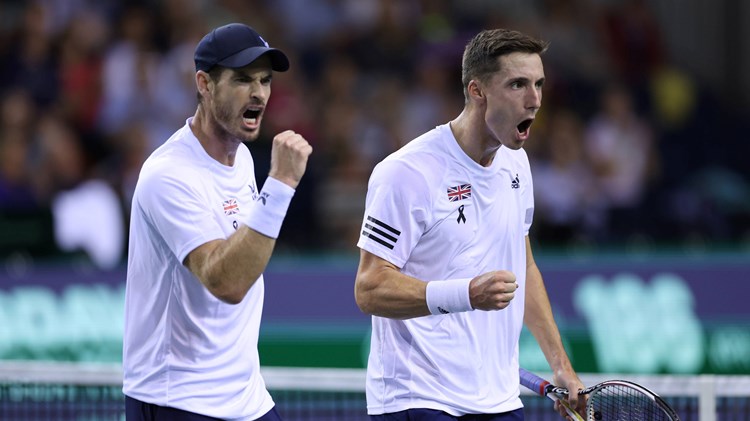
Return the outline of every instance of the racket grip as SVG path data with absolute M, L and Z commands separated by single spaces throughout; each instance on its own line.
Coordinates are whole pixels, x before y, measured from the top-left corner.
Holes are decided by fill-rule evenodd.
M 545 396 L 547 387 L 551 384 L 542 378 L 522 368 L 519 368 L 519 373 L 520 383 L 527 388 L 539 394 L 540 395 Z

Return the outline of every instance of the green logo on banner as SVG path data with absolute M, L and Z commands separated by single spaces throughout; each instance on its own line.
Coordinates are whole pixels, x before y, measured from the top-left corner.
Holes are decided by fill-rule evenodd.
M 605 372 L 628 372 L 653 373 L 664 371 L 675 373 L 692 373 L 700 371 L 704 363 L 704 331 L 694 311 L 694 296 L 684 280 L 673 274 L 659 274 L 652 277 L 648 283 L 636 275 L 622 273 L 614 276 L 608 281 L 601 275 L 590 275 L 581 280 L 574 292 L 574 305 L 587 322 L 595 351 L 599 370 Z
M 21 286 L 8 291 L 0 291 L 0 359 L 41 359 L 115 362 L 121 360 L 121 351 L 124 320 L 124 285 L 118 288 L 114 288 L 104 285 L 70 285 L 59 295 L 48 288 L 39 286 Z

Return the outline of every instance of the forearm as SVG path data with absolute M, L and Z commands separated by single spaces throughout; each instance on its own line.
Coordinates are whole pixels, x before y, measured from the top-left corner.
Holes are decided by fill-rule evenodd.
M 551 306 L 542 275 L 535 261 L 528 236 L 526 240 L 527 256 L 525 304 L 524 322 L 537 341 L 550 366 L 556 374 L 564 372 L 572 372 L 572 368 L 567 354 L 563 346 L 561 337 L 552 312 Z
M 264 271 L 272 253 L 289 204 L 294 193 L 294 189 L 269 176 L 262 191 L 250 210 L 245 224 L 240 224 L 235 232 L 225 240 L 219 240 L 202 245 L 190 254 L 186 263 L 190 269 L 216 297 L 230 303 L 239 303 L 247 292 Z
M 514 273 L 504 270 L 488 272 L 472 278 L 465 278 L 423 281 L 403 274 L 400 269 L 391 263 L 362 249 L 355 285 L 355 297 L 358 305 L 364 313 L 388 318 L 405 319 L 430 315 L 438 315 L 477 310 L 492 311 L 505 309 L 514 297 L 518 286 Z
M 230 303 L 239 303 L 263 272 L 268 264 L 276 241 L 272 238 L 262 235 L 242 224 L 235 233 L 227 239 L 214 241 L 201 246 L 189 255 L 186 263 L 188 267 L 212 294 L 223 301 Z
M 553 383 L 571 390 L 582 390 L 584 386 L 576 374 L 562 343 L 560 334 L 552 313 L 551 306 L 541 274 L 531 256 L 527 265 L 526 300 L 524 322 L 536 339 L 545 356 L 548 363 L 553 372 Z M 582 414 L 586 399 L 578 399 L 578 394 L 569 394 L 568 399 L 569 404 Z M 562 416 L 565 411 L 556 405 Z
M 551 306 L 541 274 L 535 264 L 527 268 L 525 313 L 524 321 L 529 331 L 533 334 L 553 371 L 565 370 L 571 370 L 571 364 L 562 343 L 560 334 L 552 313 Z

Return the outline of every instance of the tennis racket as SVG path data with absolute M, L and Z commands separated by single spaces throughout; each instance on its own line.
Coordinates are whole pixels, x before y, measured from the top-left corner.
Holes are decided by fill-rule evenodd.
M 579 395 L 588 395 L 585 421 L 618 421 L 622 420 L 635 421 L 680 421 L 677 413 L 660 397 L 648 389 L 632 382 L 621 380 L 608 380 L 580 391 Z M 542 378 L 522 368 L 519 371 L 521 384 L 539 395 L 546 396 L 555 401 L 560 401 L 572 419 L 583 421 L 585 420 L 568 405 L 566 397 L 569 393 L 567 389 L 555 386 Z

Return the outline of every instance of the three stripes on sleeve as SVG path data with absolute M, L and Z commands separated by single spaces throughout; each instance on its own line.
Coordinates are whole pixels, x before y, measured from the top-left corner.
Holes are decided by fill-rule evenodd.
M 389 249 L 393 249 L 401 233 L 400 231 L 379 220 L 368 215 L 364 224 L 362 235 L 367 237 Z

